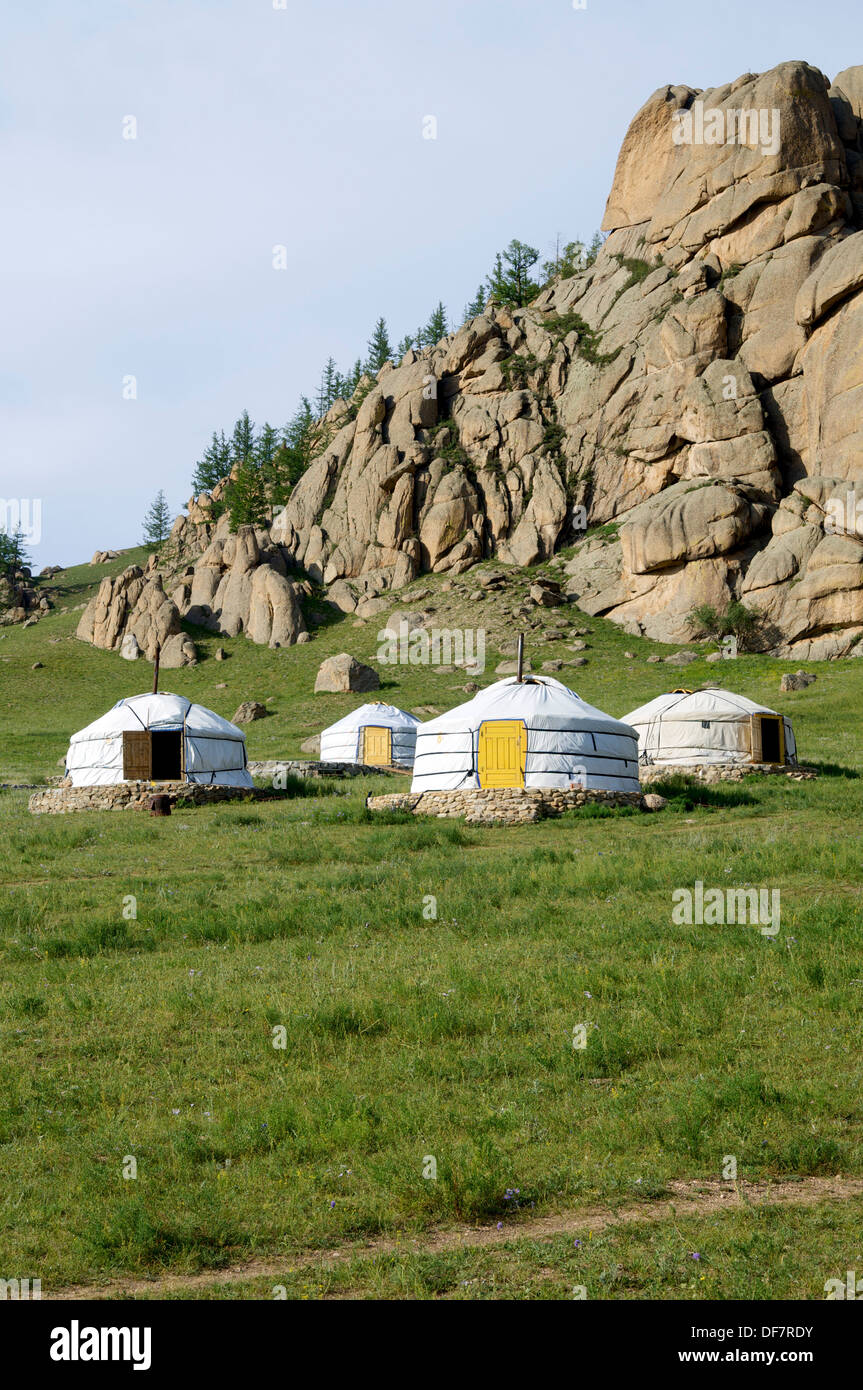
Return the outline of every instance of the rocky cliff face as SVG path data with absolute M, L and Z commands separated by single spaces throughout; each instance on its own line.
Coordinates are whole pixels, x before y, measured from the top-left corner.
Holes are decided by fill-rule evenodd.
M 305 632 L 290 572 L 302 569 L 345 611 L 368 616 L 421 571 L 459 573 L 487 555 L 525 567 L 570 544 L 578 547 L 567 567 L 569 592 L 583 609 L 660 640 L 679 641 L 691 635 L 687 616 L 697 602 L 723 606 L 734 596 L 764 613 L 776 652 L 812 657 L 841 656 L 863 632 L 863 542 L 849 497 L 863 477 L 863 68 L 848 69 L 831 84 L 818 70 L 797 61 L 705 93 L 685 87 L 660 88 L 636 115 L 622 147 L 605 217 L 606 243 L 590 270 L 551 285 L 525 310 L 494 306 L 430 349 L 385 366 L 358 409 L 338 401 L 327 417 L 332 437 L 270 527 L 229 536 L 226 522 L 210 524 L 207 498 L 198 499 L 174 528 L 171 553 L 190 562 L 171 594 L 179 615 L 271 645 L 291 643 Z

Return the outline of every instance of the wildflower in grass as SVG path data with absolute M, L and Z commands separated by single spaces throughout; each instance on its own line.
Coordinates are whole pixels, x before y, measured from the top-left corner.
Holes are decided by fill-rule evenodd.
M 701 1257 L 699 1252 L 695 1251 L 696 1252 L 690 1252 L 692 1260 L 699 1261 Z

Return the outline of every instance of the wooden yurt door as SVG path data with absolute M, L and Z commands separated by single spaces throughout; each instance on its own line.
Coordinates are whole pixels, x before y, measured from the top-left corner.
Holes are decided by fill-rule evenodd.
M 521 720 L 485 721 L 480 726 L 478 748 L 478 772 L 480 786 L 484 788 L 507 787 L 524 787 L 527 744 L 526 728 Z
M 388 766 L 392 763 L 391 742 L 391 731 L 388 727 L 372 726 L 365 726 L 363 730 L 363 739 L 362 762 L 367 765 L 374 766 Z
M 123 779 L 133 781 L 148 781 L 151 777 L 151 742 L 149 730 L 135 730 L 123 732 Z

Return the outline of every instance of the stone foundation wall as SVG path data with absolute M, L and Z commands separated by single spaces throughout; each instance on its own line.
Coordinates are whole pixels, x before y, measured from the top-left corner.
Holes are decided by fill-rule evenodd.
M 464 817 L 467 824 L 525 824 L 560 815 L 566 810 L 594 802 L 614 807 L 629 805 L 647 809 L 640 793 L 614 792 L 587 790 L 516 788 L 490 789 L 469 788 L 460 790 L 398 793 L 367 797 L 366 804 L 373 811 L 400 810 L 410 811 L 415 815 L 427 815 L 443 818 Z
M 62 814 L 70 812 L 98 810 L 149 810 L 149 799 L 156 794 L 168 795 L 174 807 L 179 799 L 186 804 L 201 805 L 229 800 L 260 799 L 268 794 L 254 789 L 220 786 L 211 786 L 175 781 L 154 783 L 142 781 L 133 781 L 105 786 L 91 786 L 73 787 L 67 778 L 55 789 L 35 792 L 29 799 L 28 808 L 32 814 Z
M 264 761 L 248 762 L 248 770 L 252 776 L 270 781 L 279 773 L 313 778 L 336 777 L 352 777 L 366 775 L 388 775 L 392 773 L 408 773 L 410 769 L 395 766 L 379 767 L 355 763 L 324 762 L 313 760 L 294 760 L 273 759 Z
M 811 780 L 817 777 L 817 771 L 813 768 L 789 765 L 740 763 L 714 764 L 705 763 L 692 765 L 639 765 L 640 782 L 645 785 L 676 775 L 683 775 L 708 785 L 722 781 L 737 782 L 750 774 L 771 775 L 783 775 L 794 780 Z

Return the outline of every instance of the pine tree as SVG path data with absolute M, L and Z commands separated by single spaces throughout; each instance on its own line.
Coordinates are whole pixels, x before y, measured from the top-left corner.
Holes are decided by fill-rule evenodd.
M 171 523 L 170 514 L 164 492 L 160 489 L 146 515 L 143 524 L 143 544 L 156 550 L 160 549 L 169 535 Z
M 543 273 L 547 281 L 553 277 L 568 278 L 587 269 L 594 264 L 605 238 L 601 232 L 595 232 L 587 247 L 581 241 L 570 242 L 561 247 L 559 236 L 557 239 L 554 256 L 543 264 Z
M 393 350 L 388 337 L 388 333 L 385 319 L 381 317 L 377 322 L 372 336 L 367 346 L 367 355 L 363 370 L 372 376 L 376 376 L 385 363 L 393 358 Z
M 13 574 L 19 570 L 30 567 L 31 561 L 26 549 L 24 533 L 19 526 L 12 534 L 0 529 L 0 574 Z
M 348 384 L 350 396 L 352 396 L 360 382 L 363 374 L 361 359 L 358 358 L 355 362 L 354 366 L 348 377 Z
M 293 487 L 331 437 L 332 427 L 321 424 L 307 398 L 303 396 L 297 410 L 282 432 L 282 440 L 273 462 L 270 496 L 273 505 L 284 505 Z
M 585 246 L 579 241 L 571 242 L 561 247 L 559 235 L 556 240 L 554 255 L 551 259 L 544 262 L 542 268 L 543 276 L 546 281 L 556 277 L 569 278 L 585 268 L 587 264 Z
M 255 428 L 249 417 L 248 411 L 244 410 L 243 414 L 236 422 L 232 433 L 231 444 L 231 457 L 232 465 L 241 464 L 253 459 L 255 452 Z
M 530 279 L 529 271 L 539 258 L 538 250 L 513 238 L 505 250 L 496 256 L 494 268 L 487 281 L 489 292 L 499 303 L 521 308 L 530 302 L 539 291 L 539 285 Z
M 400 361 L 408 351 L 413 350 L 415 339 L 407 334 L 400 342 L 396 350 L 396 358 Z
M 443 303 L 439 301 L 423 330 L 425 344 L 430 346 L 436 344 L 448 334 L 447 314 Z
M 595 232 L 587 249 L 585 263 L 587 268 L 593 265 L 602 246 L 604 244 L 605 238 L 601 232 Z
M 464 323 L 475 317 L 483 313 L 489 296 L 487 288 L 481 284 L 478 288 L 475 298 L 466 305 L 464 312 Z
M 223 431 L 218 435 L 213 433 L 211 443 L 197 464 L 192 481 L 192 490 L 195 498 L 204 492 L 211 492 L 218 482 L 229 475 L 231 467 L 231 448 Z
M 275 456 L 280 444 L 280 438 L 279 431 L 268 423 L 265 423 L 257 440 L 254 459 L 257 466 L 266 477 L 271 470 Z
M 338 375 L 334 359 L 330 356 L 322 370 L 318 392 L 315 403 L 316 411 L 319 418 L 324 416 L 330 408 L 336 398 L 336 390 Z
M 260 526 L 267 519 L 268 503 L 267 492 L 263 472 L 254 459 L 252 458 L 240 464 L 226 491 L 226 503 L 230 518 L 230 528 L 233 533 L 242 525 Z

